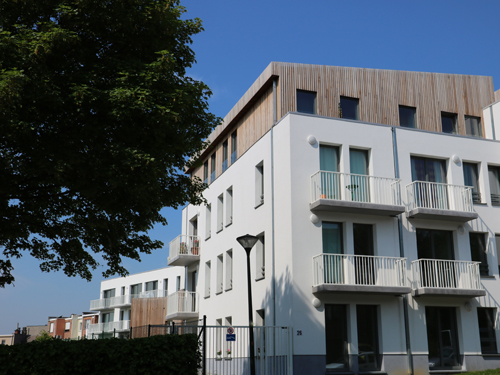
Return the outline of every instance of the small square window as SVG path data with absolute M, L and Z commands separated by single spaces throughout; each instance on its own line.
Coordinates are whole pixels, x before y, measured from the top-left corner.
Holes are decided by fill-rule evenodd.
M 313 114 L 317 114 L 316 96 L 317 96 L 316 92 L 311 91 L 297 90 L 297 112 L 304 113 Z
M 400 126 L 410 128 L 416 128 L 416 109 L 415 107 L 411 107 L 399 105 L 399 122 Z
M 469 116 L 465 116 L 465 121 L 466 135 L 478 137 L 482 137 L 482 132 L 481 121 L 480 117 Z
M 453 113 L 451 113 L 441 112 L 442 131 L 443 133 L 454 134 L 458 134 L 457 127 L 457 115 Z
M 339 108 L 341 112 L 339 117 L 347 119 L 358 120 L 359 120 L 359 100 L 358 98 L 354 98 L 346 97 L 341 96 L 340 99 L 340 108 Z

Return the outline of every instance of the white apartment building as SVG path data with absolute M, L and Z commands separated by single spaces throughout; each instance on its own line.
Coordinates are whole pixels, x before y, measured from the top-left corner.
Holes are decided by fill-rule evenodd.
M 170 243 L 168 264 L 184 268 L 184 290 L 170 294 L 166 319 L 193 322 L 205 314 L 209 325 L 248 325 L 246 254 L 235 238 L 248 233 L 260 238 L 251 253 L 253 305 L 255 325 L 293 327 L 293 372 L 297 374 L 354 373 L 428 373 L 448 371 L 467 371 L 500 367 L 500 334 L 499 329 L 500 277 L 499 273 L 500 227 L 500 91 L 494 93 L 491 77 L 409 72 L 280 63 L 271 63 L 208 139 L 212 144 L 201 156 L 200 165 L 187 171 L 209 184 L 204 193 L 207 205 L 185 207 L 182 216 L 182 234 Z

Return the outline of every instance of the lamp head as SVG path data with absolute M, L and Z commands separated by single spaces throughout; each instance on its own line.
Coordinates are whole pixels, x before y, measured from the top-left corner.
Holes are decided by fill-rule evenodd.
M 258 240 L 258 237 L 252 235 L 246 234 L 246 235 L 238 237 L 237 240 L 240 244 L 245 250 L 245 251 L 250 252 L 250 251 Z

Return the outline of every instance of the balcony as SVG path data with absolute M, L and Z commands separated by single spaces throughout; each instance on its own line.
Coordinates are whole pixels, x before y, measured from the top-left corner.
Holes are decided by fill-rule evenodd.
M 412 281 L 412 295 L 416 297 L 425 295 L 430 296 L 459 296 L 471 298 L 487 295 L 485 291 L 482 287 L 480 280 L 479 262 L 429 259 L 419 259 L 411 263 Z
M 181 291 L 172 294 L 167 297 L 167 314 L 165 320 L 181 320 L 198 319 L 199 314 L 198 307 L 198 294 L 195 292 Z
M 431 182 L 416 181 L 406 186 L 408 202 L 408 209 L 406 215 L 410 218 L 442 220 L 460 222 L 465 222 L 476 219 L 478 215 L 473 208 L 472 188 L 471 187 Z
M 115 308 L 115 307 L 130 306 L 132 298 L 144 298 L 165 297 L 168 295 L 168 291 L 164 290 L 150 290 L 152 291 L 147 291 L 136 294 L 130 295 L 130 294 L 101 299 L 96 300 L 92 300 L 90 304 L 90 310 L 93 311 L 107 310 Z
M 406 258 L 395 257 L 367 256 L 339 254 L 320 254 L 313 257 L 313 293 L 365 293 L 398 295 L 410 293 L 411 289 L 407 284 L 406 269 Z
M 115 332 L 126 331 L 130 329 L 130 320 L 124 320 L 122 321 L 118 321 L 103 323 L 91 324 L 86 334 L 99 334 L 109 332 Z
M 405 212 L 405 209 L 401 201 L 400 179 L 387 178 L 337 172 L 319 171 L 311 176 L 311 198 L 310 209 L 316 211 L 329 211 L 349 213 L 371 214 L 375 215 L 392 216 Z
M 180 235 L 169 243 L 169 249 L 168 266 L 186 266 L 198 261 L 200 260 L 199 247 L 200 242 L 198 236 L 192 236 Z

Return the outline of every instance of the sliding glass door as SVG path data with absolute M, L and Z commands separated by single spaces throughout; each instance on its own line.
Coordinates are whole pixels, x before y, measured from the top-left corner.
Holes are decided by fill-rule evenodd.
M 352 175 L 351 178 L 350 185 L 346 186 L 350 193 L 352 201 L 369 202 L 370 200 L 370 193 L 368 171 L 368 153 L 366 150 L 350 149 L 350 171 Z

